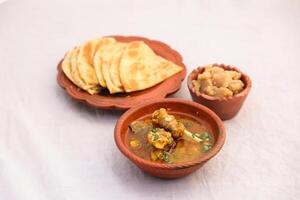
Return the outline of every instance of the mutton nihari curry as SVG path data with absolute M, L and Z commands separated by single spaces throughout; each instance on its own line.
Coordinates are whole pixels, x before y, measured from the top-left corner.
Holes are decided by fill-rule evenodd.
M 127 140 L 130 147 L 131 151 L 141 158 L 155 162 L 162 163 L 176 163 L 190 161 L 195 159 L 209 151 L 212 147 L 213 143 L 213 138 L 208 132 L 207 126 L 198 122 L 195 120 L 184 116 L 174 115 L 170 115 L 165 108 L 161 108 L 153 113 L 152 116 L 144 119 L 132 122 L 130 126 L 131 130 L 128 135 Z

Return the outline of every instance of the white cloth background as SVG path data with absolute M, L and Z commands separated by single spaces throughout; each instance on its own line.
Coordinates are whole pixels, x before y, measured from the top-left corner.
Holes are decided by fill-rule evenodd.
M 176 0 L 163 1 L 155 0 L 148 1 L 72 0 L 10 0 L 0 5 L 0 83 L 2 90 L 0 101 L 0 200 L 54 200 L 139 199 L 226 199 L 261 200 L 274 199 L 279 200 L 300 199 L 300 88 L 300 0 L 266 0 L 262 1 L 230 0 L 226 1 L 196 0 L 192 1 Z M 89 39 L 110 34 L 131 35 L 144 36 L 166 42 L 181 53 L 189 72 L 197 66 L 216 62 L 236 65 L 251 76 L 253 83 L 253 88 L 240 113 L 234 119 L 225 122 L 228 136 L 225 145 L 221 152 L 197 172 L 185 178 L 167 181 L 151 177 L 143 173 L 119 152 L 114 142 L 113 133 L 115 123 L 122 113 L 97 109 L 72 101 L 56 83 L 56 65 L 68 49 Z M 184 80 L 181 90 L 172 97 L 191 99 Z

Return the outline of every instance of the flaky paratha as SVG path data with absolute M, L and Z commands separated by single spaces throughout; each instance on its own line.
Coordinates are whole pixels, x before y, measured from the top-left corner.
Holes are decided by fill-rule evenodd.
M 106 83 L 108 89 L 111 94 L 117 93 L 120 92 L 124 92 L 123 87 L 118 87 L 115 85 L 114 84 L 112 79 L 110 75 L 111 66 L 112 64 L 113 58 L 116 54 L 116 53 L 124 51 L 124 50 L 126 46 L 124 43 L 117 42 L 119 43 L 114 43 L 106 46 L 102 48 L 101 52 L 102 68 L 101 66 L 103 76 Z
M 100 44 L 100 39 L 95 39 L 97 40 L 92 40 L 87 42 L 80 47 L 79 49 L 77 61 L 77 66 L 80 76 L 85 84 L 92 88 L 95 88 L 100 87 L 93 64 L 93 59 L 95 52 L 98 48 Z
M 128 45 L 127 43 L 124 43 L 124 46 L 116 52 L 112 59 L 109 72 L 112 83 L 117 89 L 115 90 L 118 92 L 124 92 L 124 89 L 120 79 L 120 72 L 119 67 L 121 58 L 124 52 Z
M 77 49 L 74 49 L 74 52 L 71 57 L 71 73 L 72 79 L 76 85 L 84 90 L 86 90 L 88 93 L 93 94 L 99 93 L 99 90 L 100 88 L 94 85 L 89 85 L 85 83 L 80 75 L 80 73 L 78 69 L 77 60 L 79 52 L 79 48 L 75 48 Z
M 65 56 L 61 64 L 62 69 L 64 73 L 68 78 L 70 80 L 73 82 L 74 82 L 73 77 L 72 79 L 71 68 L 71 58 L 74 53 L 74 49 L 72 50 L 70 50 Z
M 108 37 L 106 38 L 104 38 L 100 39 L 98 49 L 97 49 L 93 58 L 93 63 L 97 78 L 100 85 L 105 88 L 107 87 L 104 77 L 102 73 L 102 66 L 101 53 L 103 52 L 102 49 L 107 45 L 113 44 L 117 42 L 116 41 L 114 38 Z
M 120 79 L 123 86 L 126 92 L 130 92 L 142 90 L 153 86 L 163 81 L 173 75 L 181 71 L 183 68 L 161 57 L 156 55 L 150 47 L 141 41 L 136 41 L 128 44 L 128 46 L 125 50 L 123 54 L 121 59 L 119 68 L 120 72 Z

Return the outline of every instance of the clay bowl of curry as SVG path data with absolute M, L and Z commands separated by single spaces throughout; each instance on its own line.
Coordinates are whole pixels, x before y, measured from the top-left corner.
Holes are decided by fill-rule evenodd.
M 229 65 L 221 64 L 214 64 L 201 67 L 199 67 L 191 72 L 188 77 L 187 83 L 191 96 L 194 101 L 198 103 L 206 106 L 212 110 L 223 120 L 227 120 L 232 118 L 237 115 L 241 108 L 250 91 L 252 84 L 251 79 L 247 75 L 237 68 Z
M 121 152 L 144 172 L 157 177 L 169 179 L 182 177 L 192 173 L 198 169 L 220 151 L 225 141 L 225 129 L 222 121 L 215 113 L 208 108 L 192 101 L 171 98 L 163 100 L 153 100 L 142 103 L 124 113 L 118 121 L 115 127 L 114 134 L 115 141 L 117 146 Z

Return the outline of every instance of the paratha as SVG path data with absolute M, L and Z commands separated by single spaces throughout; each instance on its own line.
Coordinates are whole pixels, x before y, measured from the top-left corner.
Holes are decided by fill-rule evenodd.
M 121 82 L 126 92 L 130 92 L 142 90 L 153 86 L 163 81 L 173 75 L 181 71 L 182 71 L 182 67 L 179 66 L 161 57 L 156 55 L 150 47 L 141 41 L 136 41 L 128 44 L 128 46 L 125 50 L 122 56 L 119 67 L 120 72 L 120 76 Z
M 93 64 L 93 59 L 95 52 L 99 45 L 100 44 L 99 39 L 95 39 L 97 40 L 92 40 L 87 42 L 80 47 L 79 49 L 77 61 L 77 67 L 80 75 L 84 83 L 90 87 L 95 88 L 100 87 Z
M 102 48 L 101 52 L 102 68 L 101 66 L 103 76 L 106 83 L 108 89 L 111 94 L 117 93 L 120 92 L 124 92 L 123 87 L 118 87 L 115 85 L 114 84 L 112 79 L 110 75 L 111 66 L 112 64 L 113 58 L 116 54 L 116 53 L 124 51 L 124 50 L 126 46 L 124 43 L 119 43 L 114 43 L 106 46 Z
M 105 37 L 103 38 L 91 40 L 67 53 L 61 65 L 63 71 L 68 78 L 70 80 L 76 85 L 90 94 L 98 94 L 102 88 L 107 88 L 111 94 L 123 92 L 131 92 L 143 90 L 151 87 L 167 79 L 177 73 L 182 71 L 182 67 L 155 54 L 155 53 L 144 41 L 135 41 L 126 43 L 118 42 L 114 37 Z
M 85 83 L 80 75 L 80 73 L 78 69 L 77 60 L 79 52 L 79 48 L 74 49 L 74 52 L 71 57 L 71 74 L 73 81 L 74 85 L 75 84 L 82 89 L 87 91 L 88 93 L 93 94 L 99 93 L 100 88 L 94 85 L 89 85 Z
M 74 49 L 72 50 L 70 50 L 65 56 L 61 64 L 62 69 L 64 73 L 68 78 L 70 81 L 74 82 L 73 77 L 72 79 L 71 68 L 71 58 L 74 53 Z
M 108 87 L 107 86 L 104 77 L 102 73 L 102 64 L 101 55 L 103 51 L 100 49 L 102 49 L 107 45 L 108 45 L 116 43 L 116 40 L 114 38 L 108 37 L 106 38 L 102 38 L 99 42 L 98 48 L 97 49 L 93 58 L 93 63 L 97 78 L 100 85 L 104 88 Z
M 128 44 L 126 43 L 125 42 L 123 48 L 119 49 L 115 54 L 112 59 L 109 72 L 112 83 L 117 89 L 116 88 L 116 92 L 124 92 L 124 89 L 120 79 L 120 71 L 119 69 L 120 61 L 125 49 L 127 48 Z

